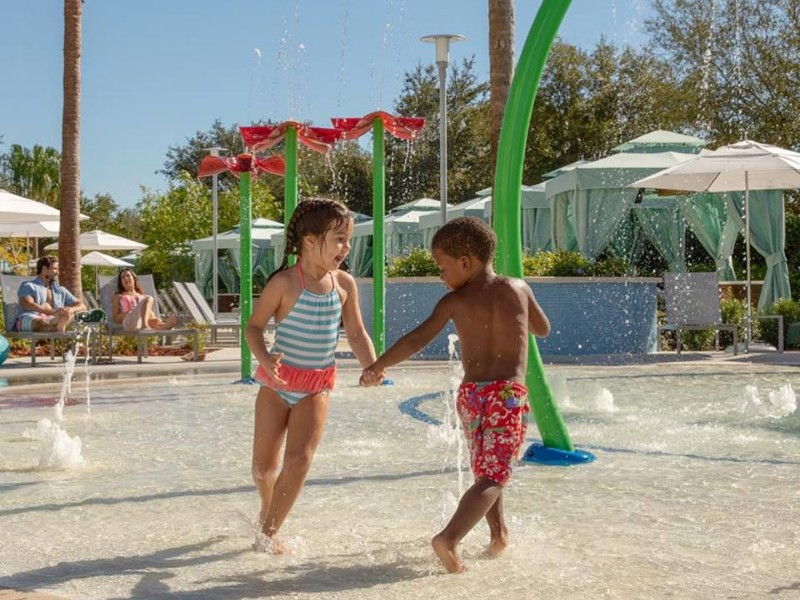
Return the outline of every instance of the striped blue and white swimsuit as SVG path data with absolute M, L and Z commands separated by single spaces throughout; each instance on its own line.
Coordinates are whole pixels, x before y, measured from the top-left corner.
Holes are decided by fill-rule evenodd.
M 338 341 L 339 327 L 342 310 L 342 303 L 332 273 L 330 273 L 333 289 L 326 294 L 314 294 L 305 288 L 303 272 L 298 263 L 297 268 L 301 286 L 301 293 L 288 315 L 276 325 L 275 338 L 271 353 L 283 353 L 278 377 L 286 381 L 286 385 L 275 382 L 266 370 L 259 366 L 254 376 L 258 381 L 276 391 L 290 407 L 295 405 L 303 398 L 322 391 L 331 390 L 335 384 L 336 372 L 335 352 Z

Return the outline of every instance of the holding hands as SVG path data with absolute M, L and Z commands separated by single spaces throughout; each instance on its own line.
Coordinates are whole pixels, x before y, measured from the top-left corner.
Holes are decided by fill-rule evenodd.
M 362 374 L 358 383 L 363 386 L 379 386 L 385 377 L 385 371 L 375 369 L 373 364 L 363 370 Z

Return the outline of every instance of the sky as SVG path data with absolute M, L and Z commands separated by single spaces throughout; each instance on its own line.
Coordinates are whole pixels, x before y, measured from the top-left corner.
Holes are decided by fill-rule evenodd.
M 391 111 L 405 72 L 435 62 L 434 45 L 419 41 L 423 35 L 448 33 L 465 35 L 465 40 L 451 45 L 450 63 L 474 56 L 477 76 L 489 80 L 487 0 L 88 0 L 83 4 L 81 136 L 81 186 L 87 196 L 108 192 L 122 208 L 133 207 L 141 197 L 141 186 L 165 192 L 167 181 L 159 173 L 169 147 L 183 144 L 198 131 L 207 131 L 217 118 L 225 125 L 248 124 L 259 119 L 309 121 L 318 126 L 330 126 L 330 116 L 358 117 L 378 109 Z M 0 153 L 13 144 L 61 147 L 63 0 L 0 0 L 0 52 L 5 58 L 0 77 Z M 652 15 L 648 0 L 573 0 L 559 32 L 565 41 L 590 49 L 602 36 L 618 46 L 642 44 L 645 19 Z M 520 52 L 541 3 L 537 0 L 516 0 L 515 49 Z

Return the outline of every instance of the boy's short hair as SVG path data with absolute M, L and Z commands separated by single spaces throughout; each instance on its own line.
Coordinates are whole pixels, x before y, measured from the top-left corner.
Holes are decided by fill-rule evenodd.
M 497 239 L 493 230 L 481 219 L 474 217 L 459 217 L 450 221 L 440 228 L 435 234 L 432 241 L 431 248 L 437 248 L 453 258 L 459 258 L 463 256 L 474 256 L 484 263 L 488 263 L 493 259 L 497 244 Z

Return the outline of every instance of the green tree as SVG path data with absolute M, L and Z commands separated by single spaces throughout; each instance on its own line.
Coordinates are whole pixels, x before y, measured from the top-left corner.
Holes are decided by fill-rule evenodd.
M 720 0 L 711 4 L 706 0 L 654 0 L 653 7 L 655 16 L 645 24 L 658 53 L 676 69 L 678 93 L 695 129 L 716 146 L 749 138 L 795 149 L 800 148 L 800 99 L 796 93 L 800 80 L 800 0 L 779 0 L 772 2 L 757 0 Z
M 387 179 L 387 206 L 391 207 L 423 197 L 439 198 L 439 114 L 438 77 L 433 66 L 417 65 L 414 70 L 406 72 L 402 92 L 395 102 L 395 114 L 406 116 L 420 116 L 426 118 L 426 124 L 416 141 L 410 144 L 387 136 L 386 151 Z M 454 204 L 474 197 L 476 191 L 491 185 L 488 110 L 488 83 L 479 81 L 474 71 L 474 57 L 451 66 L 447 89 L 448 115 L 448 199 Z
M 209 148 L 218 147 L 225 149 L 219 152 L 223 155 L 234 156 L 245 151 L 238 124 L 226 126 L 217 118 L 208 131 L 198 131 L 183 144 L 169 147 L 163 167 L 159 172 L 163 174 L 170 180 L 179 180 L 184 172 L 196 177 L 201 162 L 204 157 L 209 155 Z M 219 177 L 220 188 L 235 188 L 237 184 L 235 178 Z M 212 179 L 208 178 L 203 180 L 204 184 L 210 187 Z
M 152 273 L 158 285 L 174 280 L 194 280 L 194 259 L 189 242 L 212 234 L 212 210 L 210 193 L 203 183 L 186 172 L 177 181 L 171 183 L 167 192 L 163 194 L 144 189 L 142 198 L 136 207 L 139 214 L 141 227 L 139 241 L 148 245 L 137 264 L 137 270 L 146 273 Z M 253 181 L 251 192 L 253 197 L 253 216 L 278 219 L 280 209 L 264 177 Z M 230 189 L 219 192 L 219 232 L 225 231 L 239 222 L 239 198 L 237 190 Z
M 586 51 L 559 40 L 554 44 L 540 85 L 532 115 L 525 160 L 524 181 L 534 183 L 540 181 L 544 173 L 579 160 L 594 160 L 610 154 L 614 146 L 655 129 L 685 129 L 685 114 L 679 111 L 681 97 L 674 92 L 674 76 L 669 66 L 650 51 L 627 48 L 621 52 L 602 39 L 592 51 Z
M 300 184 L 304 196 L 321 196 L 333 198 L 344 202 L 351 210 L 366 214 L 372 214 L 372 154 L 360 146 L 359 141 L 354 140 L 338 143 L 331 153 L 325 155 L 305 150 L 300 153 L 301 166 L 299 170 Z
M 43 202 L 55 207 L 60 206 L 60 175 L 61 155 L 55 148 L 36 145 L 29 149 L 18 144 L 12 144 L 7 152 L 0 156 L 0 170 L 9 190 L 16 194 Z

